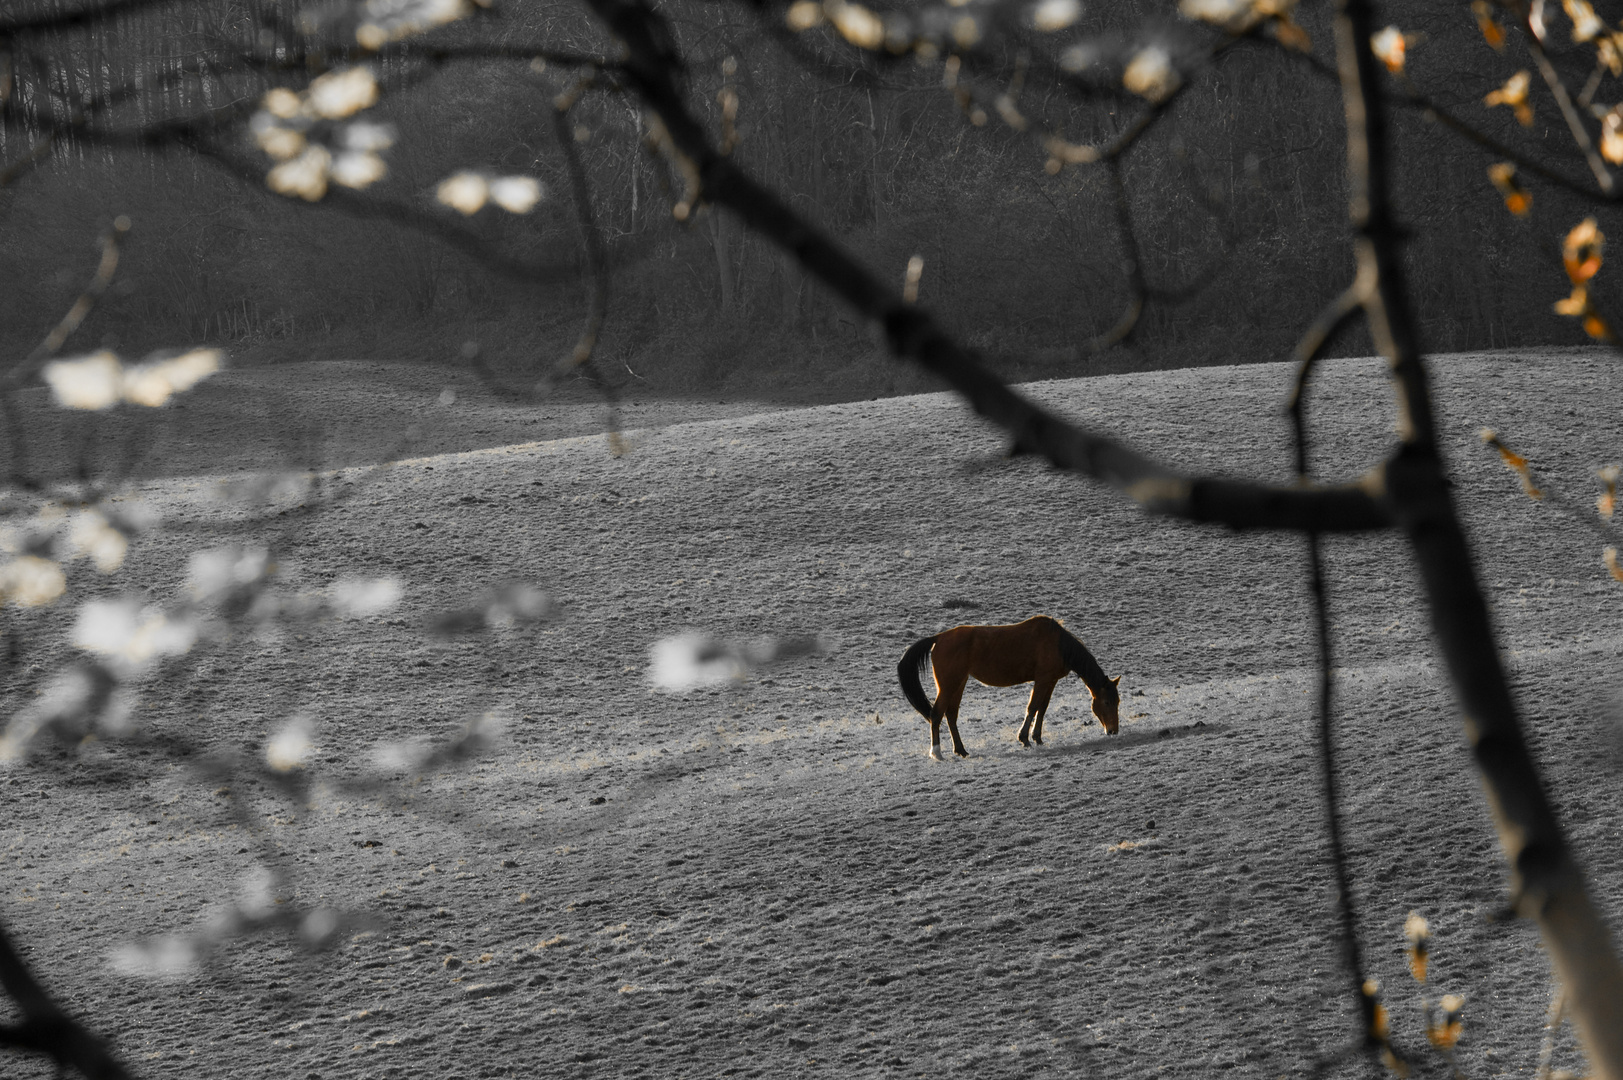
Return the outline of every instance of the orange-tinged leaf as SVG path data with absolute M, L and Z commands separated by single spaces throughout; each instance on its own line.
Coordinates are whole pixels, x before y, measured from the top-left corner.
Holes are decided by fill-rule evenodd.
M 1142 49 L 1133 56 L 1123 74 L 1122 81 L 1126 89 L 1154 103 L 1158 103 L 1168 98 L 1181 84 L 1181 77 L 1168 50 L 1159 45 L 1152 45 Z
M 1612 519 L 1616 508 L 1616 491 L 1619 478 L 1623 473 L 1617 465 L 1608 465 L 1597 470 L 1597 474 L 1604 486 L 1604 490 L 1597 498 L 1597 511 L 1603 518 Z
M 1529 100 L 1529 93 L 1531 84 L 1530 73 L 1524 69 L 1517 72 L 1499 88 L 1484 96 L 1484 103 L 1489 107 L 1504 105 L 1511 108 L 1520 123 L 1524 126 L 1531 126 L 1533 122 L 1533 114 Z
M 1615 32 L 1598 39 L 1596 43 L 1598 61 L 1605 66 L 1615 78 L 1623 75 L 1623 50 L 1620 50 L 1620 40 L 1623 36 Z
M 1518 71 L 1499 88 L 1486 96 L 1485 103 L 1491 106 L 1498 104 L 1514 104 L 1527 101 L 1531 83 L 1529 70 L 1523 69 Z
M 1516 169 L 1512 163 L 1500 162 L 1489 167 L 1488 174 L 1491 181 L 1504 198 L 1507 208 L 1518 216 L 1526 216 L 1530 211 L 1532 200 L 1530 193 L 1520 186 L 1519 182 L 1515 179 Z
M 1441 1050 L 1451 1050 L 1462 1035 L 1463 1023 L 1457 1020 L 1450 1023 L 1438 1024 L 1427 1029 L 1427 1036 L 1432 1045 Z
M 1252 0 L 1180 0 L 1179 10 L 1185 17 L 1214 24 L 1234 34 L 1247 32 L 1272 12 L 1262 10 L 1263 5 Z
M 1312 52 L 1312 39 L 1308 32 L 1286 14 L 1278 18 L 1273 25 L 1276 40 L 1285 48 L 1306 54 Z
M 1563 263 L 1570 280 L 1576 285 L 1583 285 L 1596 274 L 1602 264 L 1602 254 L 1605 238 L 1594 217 L 1588 217 L 1569 232 L 1563 242 Z
M 1443 997 L 1439 1003 L 1440 1015 L 1434 1018 L 1428 1006 L 1427 1011 L 1427 1037 L 1434 1047 L 1444 1051 L 1451 1050 L 1459 1040 L 1463 1030 L 1462 1014 L 1464 999 L 1461 995 L 1451 994 Z
M 1056 135 L 1049 135 L 1043 144 L 1050 154 L 1050 160 L 1055 166 L 1050 172 L 1057 173 L 1064 164 L 1089 164 L 1099 161 L 1100 151 L 1096 146 L 1072 143 Z
M 1082 7 L 1079 0 L 1040 0 L 1031 9 L 1029 15 L 1033 27 L 1041 32 L 1052 33 L 1065 29 L 1075 23 L 1082 13 Z
M 1600 149 L 1603 157 L 1612 164 L 1623 164 L 1623 115 L 1615 105 L 1605 116 L 1602 121 L 1600 144 Z
M 825 15 L 843 37 L 853 45 L 871 51 L 877 51 L 884 45 L 885 31 L 883 22 L 875 12 L 861 5 L 840 0 L 831 0 L 823 6 Z
M 1400 74 L 1404 71 L 1408 41 L 1396 26 L 1388 26 L 1371 37 L 1371 49 L 1375 56 L 1383 62 L 1391 73 Z
M 1389 1037 L 1389 1016 L 1386 1007 L 1382 1004 L 1377 1002 L 1374 1007 L 1373 1017 L 1371 1025 L 1371 1033 L 1378 1039 L 1384 1041 Z
M 815 0 L 798 0 L 788 8 L 785 14 L 785 20 L 788 27 L 797 32 L 803 32 L 821 25 L 824 20 L 822 5 Z
M 1583 315 L 1588 307 L 1587 289 L 1582 286 L 1575 286 L 1572 293 L 1568 298 L 1558 301 L 1553 305 L 1556 313 L 1574 317 Z
M 1425 983 L 1429 957 L 1429 925 L 1426 919 L 1417 912 L 1411 911 L 1407 917 L 1404 926 L 1404 934 L 1408 944 L 1407 954 L 1410 972 L 1417 982 Z
M 1572 39 L 1576 42 L 1583 42 L 1591 40 L 1603 33 L 1605 28 L 1589 0 L 1563 0 L 1563 7 L 1569 18 L 1573 22 Z
M 1619 565 L 1618 553 L 1615 547 L 1608 546 L 1603 551 L 1603 562 L 1613 579 L 1623 583 L 1623 566 Z
M 1524 492 L 1532 499 L 1539 500 L 1543 498 L 1543 493 L 1533 482 L 1530 467 L 1526 459 L 1512 450 L 1501 440 L 1493 429 L 1484 427 L 1478 433 L 1483 442 L 1498 452 L 1505 464 L 1518 475 Z
M 1505 31 L 1494 16 L 1492 6 L 1485 0 L 1473 0 L 1472 9 L 1481 33 L 1489 46 L 1496 50 L 1502 52 L 1505 46 Z

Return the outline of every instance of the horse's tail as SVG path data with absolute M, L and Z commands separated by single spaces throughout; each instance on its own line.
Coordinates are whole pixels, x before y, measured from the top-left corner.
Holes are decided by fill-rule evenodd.
M 934 636 L 917 641 L 909 647 L 898 664 L 897 673 L 902 690 L 910 704 L 928 720 L 931 716 L 933 705 L 922 684 L 922 678 L 927 667 L 930 663 L 930 654 L 935 641 Z

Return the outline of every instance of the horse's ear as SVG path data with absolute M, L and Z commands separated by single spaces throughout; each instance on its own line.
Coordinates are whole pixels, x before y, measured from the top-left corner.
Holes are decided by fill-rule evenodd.
M 1113 685 L 1119 684 L 1122 676 L 1118 676 L 1110 680 Z

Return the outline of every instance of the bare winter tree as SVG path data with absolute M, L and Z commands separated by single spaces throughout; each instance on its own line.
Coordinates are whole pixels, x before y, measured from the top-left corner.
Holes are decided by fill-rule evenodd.
M 881 335 L 894 357 L 943 381 L 1007 434 L 1013 449 L 1102 481 L 1157 516 L 1304 536 L 1319 620 L 1322 792 L 1342 918 L 1338 936 L 1346 987 L 1363 1017 L 1354 1046 L 1398 1065 L 1363 966 L 1337 807 L 1328 624 L 1318 543 L 1325 534 L 1386 530 L 1401 535 L 1413 554 L 1511 875 L 1515 912 L 1537 922 L 1595 1077 L 1623 1077 L 1623 969 L 1527 749 L 1441 453 L 1406 242 L 1410 227 L 1394 210 L 1395 177 L 1464 160 L 1479 178 L 1484 161 L 1512 216 L 1546 198 L 1606 207 L 1619 198 L 1613 169 L 1623 162 L 1622 110 L 1599 102 L 1623 69 L 1623 39 L 1582 0 L 1474 3 L 1481 41 L 1454 62 L 1489 88 L 1487 121 L 1409 68 L 1420 35 L 1389 25 L 1363 0 L 1302 12 L 1281 0 L 1184 0 L 1175 11 L 1115 10 L 1089 22 L 1076 0 L 871 6 L 839 0 L 682 7 L 636 0 L 590 0 L 577 8 L 499 10 L 458 0 L 365 0 L 318 5 L 119 0 L 77 6 L 42 0 L 0 14 L 1 185 L 14 185 L 54 156 L 154 152 L 202 165 L 232 180 L 230 200 L 273 195 L 336 220 L 387 221 L 522 288 L 568 288 L 578 305 L 568 349 L 498 366 L 471 345 L 465 355 L 494 387 L 538 400 L 562 378 L 587 377 L 612 409 L 620 380 L 603 347 L 619 290 L 641 288 L 652 249 L 639 224 L 662 215 L 699 226 L 719 312 L 755 307 L 812 335 L 835 324 L 797 291 L 800 274 Z M 1059 354 L 1079 364 L 1155 331 L 1154 322 L 1213 288 L 1215 268 L 1244 244 L 1242 216 L 1197 183 L 1180 184 L 1180 158 L 1155 142 L 1196 106 L 1197 89 L 1233 68 L 1286 73 L 1339 110 L 1316 120 L 1321 175 L 1344 178 L 1346 261 L 1336 297 L 1296 335 L 1295 484 L 1277 484 L 1186 474 L 1038 406 L 997 374 L 1021 359 L 1003 343 L 977 352 L 929 304 L 930 260 L 912 252 L 905 273 L 880 272 L 834 229 L 878 216 L 887 170 L 908 151 L 882 142 L 875 98 L 898 92 L 943 95 L 958 109 L 958 135 L 984 127 L 1010 171 L 1086 176 L 1105 193 L 1117 280 L 1107 304 L 1069 321 Z M 59 354 L 114 281 L 126 221 L 117 221 L 85 295 L 40 345 L 13 363 L 2 385 L 10 486 L 21 493 L 57 482 L 35 472 L 15 397 L 43 375 L 65 409 L 168 400 L 214 370 L 213 353 L 190 351 L 127 362 L 110 350 L 64 360 Z M 1399 445 L 1349 485 L 1312 481 L 1311 386 L 1315 365 L 1335 338 L 1358 323 L 1389 362 Z M 459 143 L 442 114 L 405 128 L 381 120 L 391 99 L 455 69 L 522 87 L 533 145 L 493 166 L 496 120 Z M 0 1040 L 95 1076 L 127 1075 L 103 1045 L 43 991 L 9 939 L 0 935 L 0 982 L 22 1016 Z M 324 618 L 387 603 L 387 584 L 358 582 L 308 610 L 266 609 L 264 552 L 211 554 L 199 600 L 228 620 Z M 42 732 L 115 731 L 121 668 L 111 661 L 70 671 L 49 705 L 14 719 L 9 739 L 20 747 Z M 780 84 L 802 77 L 861 88 L 871 115 L 808 144 L 794 130 L 831 118 L 750 113 Z M 1593 220 L 1569 231 L 1559 258 L 1574 290 L 1557 310 L 1607 341 L 1613 325 L 1594 289 L 1603 240 Z M 1201 217 L 1208 266 L 1168 260 L 1139 203 L 1149 196 L 1181 199 Z M 109 610 L 96 633 L 117 634 L 127 663 L 139 637 L 144 661 L 185 652 L 196 612 L 174 610 L 157 627 Z M 48 549 L 9 563 L 6 594 L 48 601 L 60 592 Z M 542 618 L 545 600 L 514 592 L 447 616 L 448 633 L 488 618 Z M 1564 146 L 1497 128 L 1546 94 L 1562 117 Z M 570 257 L 523 223 L 550 187 L 569 209 Z M 450 303 L 433 263 L 412 247 L 415 304 Z M 354 915 L 317 909 L 297 914 L 300 932 L 317 941 Z M 459 744 L 411 759 L 413 769 L 437 768 L 480 744 L 477 726 Z M 382 181 L 407 160 L 433 196 L 394 192 Z M 81 505 L 95 509 L 108 489 L 89 476 L 73 479 Z M 791 196 L 791 158 L 809 145 L 825 154 L 797 162 L 810 197 Z M 101 526 L 118 538 L 139 526 L 102 512 Z M 246 912 L 228 932 L 252 931 L 275 920 Z M 1397 129 L 1416 118 L 1435 134 L 1422 144 Z M 1523 49 L 1536 73 L 1510 71 L 1509 49 Z M 296 760 L 302 735 L 291 726 L 280 754 Z M 292 785 L 273 754 L 261 772 Z M 223 776 L 246 765 L 221 760 L 208 766 Z

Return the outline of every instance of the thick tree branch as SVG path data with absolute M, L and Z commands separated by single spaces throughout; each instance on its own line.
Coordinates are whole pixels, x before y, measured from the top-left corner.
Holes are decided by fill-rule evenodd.
M 640 0 L 591 0 L 593 8 L 629 49 L 623 72 L 628 84 L 662 120 L 675 151 L 683 156 L 699 181 L 703 196 L 737 213 L 750 228 L 787 249 L 807 271 L 885 330 L 893 351 L 941 377 L 962 394 L 978 412 L 1013 435 L 1017 450 L 1041 454 L 1059 467 L 1075 470 L 1115 486 L 1154 512 L 1242 528 L 1316 529 L 1327 533 L 1387 528 L 1392 520 L 1381 496 L 1383 482 L 1374 474 L 1360 483 L 1333 487 L 1287 487 L 1185 475 L 1108 438 L 1078 428 L 1013 391 L 981 366 L 976 357 L 946 334 L 922 307 L 905 303 L 900 293 L 880 280 L 716 150 L 688 110 L 677 80 L 684 68 L 661 17 Z
M 62 1069 L 73 1068 L 91 1080 L 129 1080 L 130 1075 L 103 1043 L 64 1012 L 34 978 L 14 947 L 4 928 L 0 925 L 0 986 L 23 1014 L 23 1021 L 0 1029 L 0 1044 L 49 1055 Z
M 1374 338 L 1390 363 L 1399 398 L 1401 450 L 1386 470 L 1387 495 L 1412 546 L 1430 606 L 1434 629 L 1464 714 L 1465 726 L 1512 873 L 1512 894 L 1518 913 L 1537 920 L 1558 979 L 1568 990 L 1573 1017 L 1597 1078 L 1623 1080 L 1623 978 L 1609 933 L 1584 888 L 1581 873 L 1555 817 L 1523 737 L 1468 544 L 1455 511 L 1436 440 L 1431 401 L 1408 304 L 1386 183 L 1389 172 L 1385 114 L 1379 78 L 1369 44 L 1375 21 L 1368 0 L 1343 0 L 1334 21 L 1347 120 L 1350 210 L 1360 275 L 1372 274 L 1373 288 L 1364 306 Z

